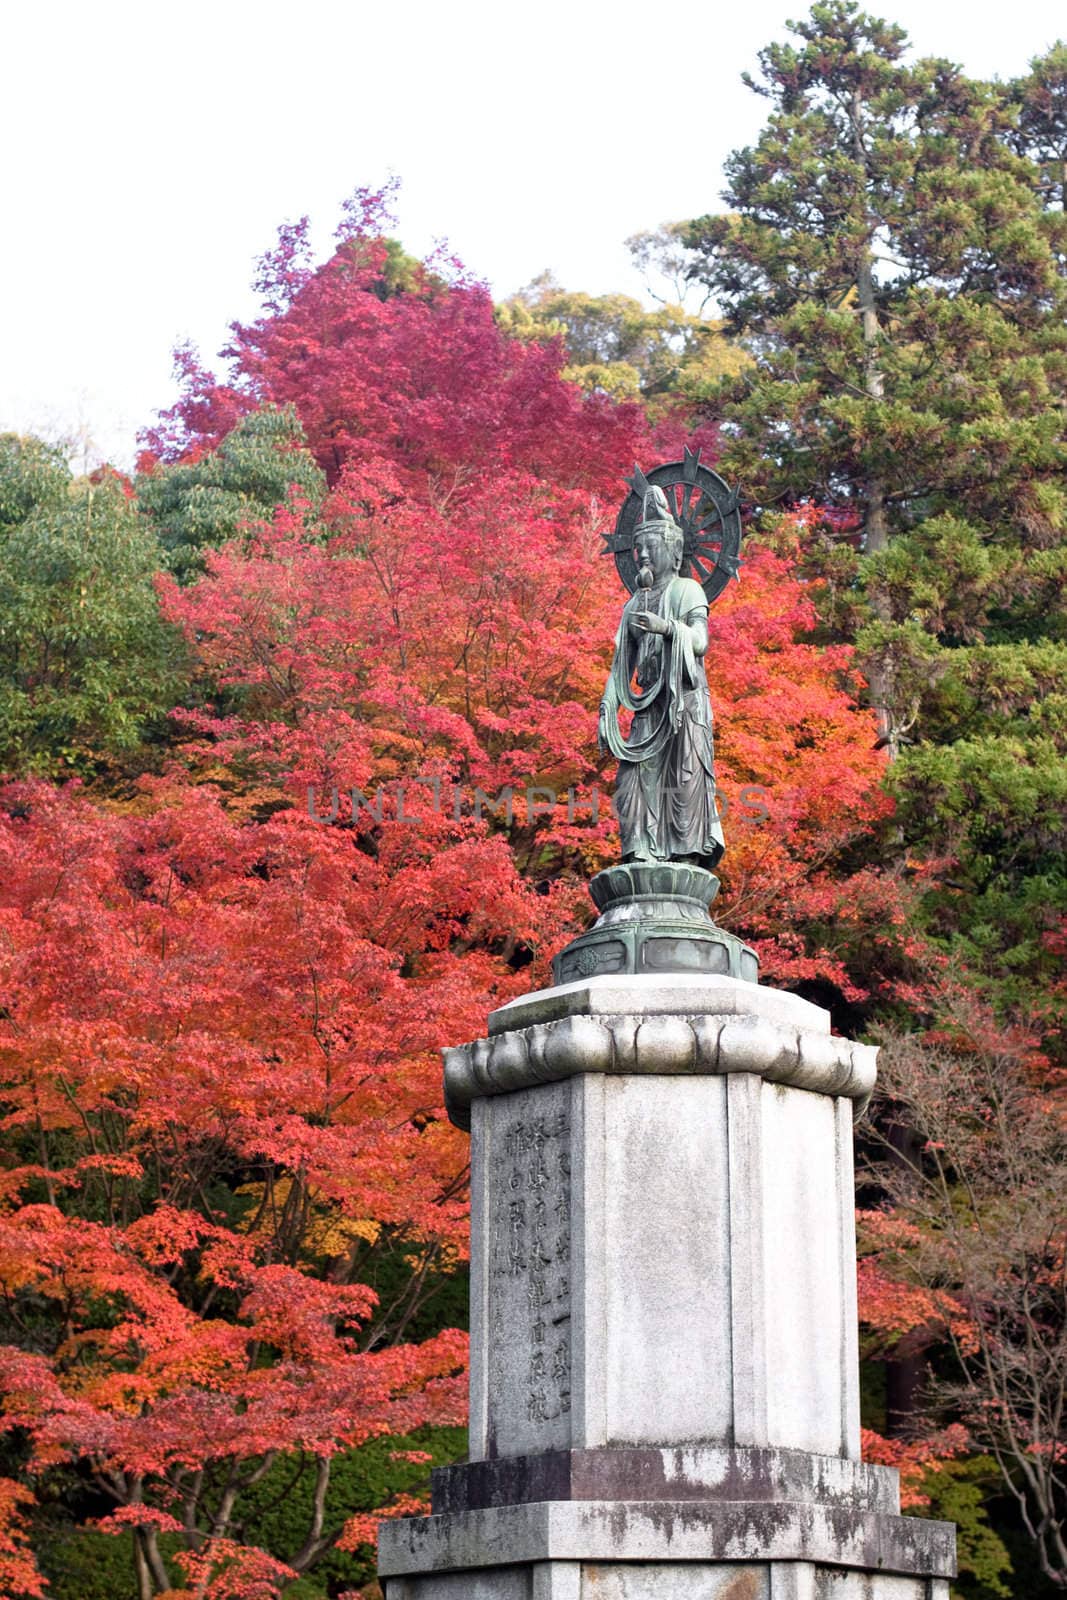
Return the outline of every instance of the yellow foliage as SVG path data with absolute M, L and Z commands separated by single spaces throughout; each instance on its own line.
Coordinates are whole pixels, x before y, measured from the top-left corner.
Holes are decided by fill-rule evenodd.
M 332 1202 L 323 1202 L 312 1189 L 305 1198 L 306 1215 L 301 1242 L 305 1256 L 334 1259 L 345 1255 L 355 1240 L 376 1244 L 381 1232 L 381 1225 L 373 1219 L 344 1217 Z M 275 1180 L 267 1205 L 263 1204 L 268 1186 L 259 1182 L 240 1186 L 236 1193 L 253 1197 L 255 1203 L 248 1215 L 238 1226 L 241 1231 L 259 1237 L 269 1238 L 275 1233 L 287 1209 L 294 1181 L 289 1175 Z

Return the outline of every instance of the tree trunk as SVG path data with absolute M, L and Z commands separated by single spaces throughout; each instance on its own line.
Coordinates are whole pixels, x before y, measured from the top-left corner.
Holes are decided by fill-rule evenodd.
M 133 1533 L 133 1545 L 135 1568 L 138 1591 L 138 1600 L 152 1600 L 155 1592 L 143 1546 L 142 1531 L 134 1528 Z
M 312 1519 L 304 1545 L 287 1563 L 296 1571 L 302 1574 L 331 1542 L 329 1536 L 323 1537 L 326 1502 L 332 1463 L 330 1457 L 320 1457 L 317 1462 L 316 1473 L 316 1484 L 313 1498 Z
M 158 1545 L 158 1530 L 154 1527 L 143 1529 L 146 1556 L 149 1568 L 156 1585 L 156 1593 L 165 1593 L 173 1587 Z
M 886 1431 L 889 1438 L 909 1438 L 914 1432 L 914 1419 L 921 1410 L 921 1392 L 925 1371 L 925 1358 L 921 1351 L 904 1354 L 900 1353 L 886 1362 Z
M 864 194 L 861 200 L 864 239 L 856 264 L 856 288 L 863 349 L 863 389 L 872 401 L 881 402 L 884 398 L 884 379 L 879 357 L 881 331 L 878 317 L 870 239 L 873 228 Z M 872 704 L 877 720 L 879 744 L 887 749 L 891 760 L 897 756 L 898 747 L 891 707 L 891 672 L 886 663 L 875 661 L 868 664 L 868 678 Z M 885 481 L 880 473 L 871 473 L 864 486 L 865 513 L 864 528 L 864 550 L 868 555 L 887 549 L 889 537 L 885 500 Z M 858 91 L 852 97 L 851 116 L 854 157 L 866 176 L 868 163 L 864 139 L 862 103 Z M 888 620 L 888 608 L 876 595 L 872 604 L 880 620 Z

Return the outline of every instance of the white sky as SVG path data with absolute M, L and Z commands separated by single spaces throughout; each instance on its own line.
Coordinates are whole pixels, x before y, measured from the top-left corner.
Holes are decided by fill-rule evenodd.
M 441 237 L 501 298 L 549 267 L 569 289 L 641 292 L 622 242 L 635 231 L 717 208 L 723 158 L 759 132 L 766 105 L 739 82 L 761 46 L 783 34 L 786 17 L 807 14 L 803 0 L 676 0 L 672 5 L 636 5 L 627 0 L 544 0 L 539 4 L 412 0 L 132 0 L 8 0 L 2 27 L 0 209 L 8 230 L 0 255 L 0 427 L 91 438 L 91 450 L 128 464 L 136 432 L 174 398 L 169 352 L 187 336 L 213 358 L 231 320 L 253 314 L 252 265 L 283 223 L 308 212 L 325 249 L 347 193 L 395 173 L 402 179 L 399 234 L 420 255 Z M 905 25 L 919 53 L 948 55 L 974 74 L 1013 76 L 1066 29 L 1056 0 L 884 0 L 867 8 Z

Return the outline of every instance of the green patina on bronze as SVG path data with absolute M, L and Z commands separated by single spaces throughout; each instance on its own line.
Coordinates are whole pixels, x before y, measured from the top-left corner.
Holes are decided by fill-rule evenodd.
M 600 915 L 593 927 L 567 947 L 552 963 L 557 983 L 603 973 L 664 972 L 715 973 L 757 981 L 759 961 L 752 950 L 712 921 L 708 909 L 720 885 L 712 870 L 726 848 L 716 805 L 711 705 L 703 662 L 708 644 L 708 606 L 738 572 L 741 529 L 737 494 L 687 450 L 683 462 L 664 465 L 646 476 L 637 468 L 607 547 L 631 595 L 623 610 L 598 725 L 599 744 L 619 761 L 615 798 L 622 848 L 622 863 L 595 876 L 589 888 Z M 633 713 L 628 734 L 620 730 L 619 712 Z

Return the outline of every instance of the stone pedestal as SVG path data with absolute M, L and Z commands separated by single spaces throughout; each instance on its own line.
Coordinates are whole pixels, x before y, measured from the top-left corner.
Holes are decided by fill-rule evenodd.
M 731 976 L 639 973 L 575 981 L 519 999 L 491 1016 L 488 1038 L 445 1053 L 449 1113 L 472 1133 L 471 1416 L 470 1461 L 434 1474 L 433 1515 L 382 1526 L 379 1561 L 388 1600 L 788 1600 L 947 1600 L 955 1543 L 950 1526 L 900 1517 L 896 1472 L 860 1463 L 851 1121 L 874 1085 L 874 1050 L 830 1035 L 828 1013 L 800 999 Z

